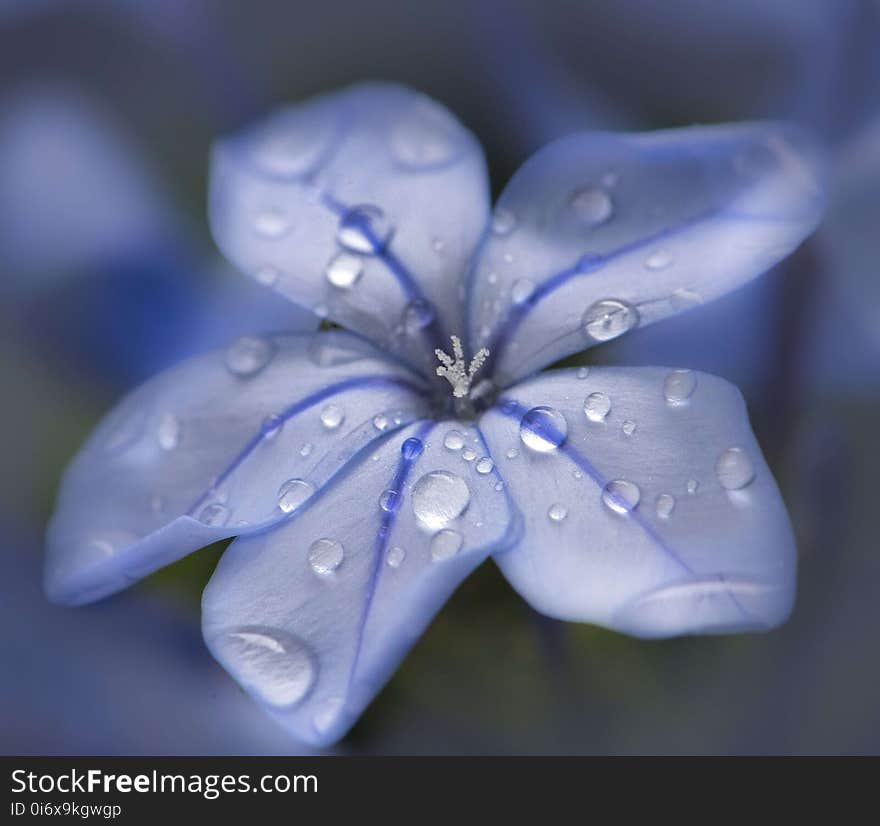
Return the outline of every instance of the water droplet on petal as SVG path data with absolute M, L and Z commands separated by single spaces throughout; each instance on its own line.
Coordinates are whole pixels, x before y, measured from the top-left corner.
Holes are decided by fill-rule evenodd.
M 270 414 L 263 419 L 260 431 L 263 438 L 267 440 L 273 439 L 283 430 L 284 421 L 281 416 L 274 414 Z
M 519 451 L 515 448 L 511 448 L 506 451 L 506 457 L 509 459 L 514 459 L 519 456 Z
M 291 479 L 284 482 L 279 488 L 277 502 L 279 508 L 286 513 L 290 513 L 296 509 L 312 496 L 315 491 L 314 485 L 302 479 Z
M 300 701 L 306 696 L 316 677 L 316 668 L 312 654 L 304 642 L 284 631 L 259 627 L 244 627 L 228 631 L 214 641 L 214 646 L 220 660 L 228 665 L 245 686 L 267 704 L 274 707 L 290 706 Z
M 476 451 L 469 447 L 465 447 L 462 451 L 461 455 L 463 460 L 467 462 L 473 461 L 477 457 Z
M 729 490 L 738 490 L 750 484 L 755 477 L 754 466 L 746 453 L 741 448 L 736 447 L 725 450 L 719 457 L 715 466 L 716 474 L 722 487 Z
M 424 445 L 422 441 L 415 437 L 409 437 L 401 444 L 401 453 L 403 458 L 407 461 L 412 461 L 420 456 L 424 449 Z
M 562 503 L 553 503 L 548 510 L 548 518 L 554 522 L 561 522 L 568 516 L 568 510 Z
M 403 322 L 404 328 L 409 335 L 414 335 L 429 325 L 434 319 L 434 313 L 433 306 L 427 301 L 423 299 L 416 299 L 408 304 L 404 311 L 403 318 Z
M 219 527 L 225 525 L 229 517 L 229 510 L 223 505 L 218 503 L 214 503 L 206 506 L 201 510 L 198 517 L 199 521 L 208 526 L 213 527 Z
M 520 424 L 520 437 L 523 443 L 532 450 L 539 452 L 549 452 L 558 448 L 566 440 L 568 429 L 567 422 L 563 414 L 554 408 L 543 406 L 531 408 L 522 418 Z
M 445 448 L 451 451 L 458 451 L 462 449 L 464 445 L 464 439 L 462 434 L 456 430 L 449 430 L 445 435 L 443 444 Z
M 456 127 L 450 120 L 448 113 L 439 105 L 427 98 L 419 101 L 401 116 L 394 126 L 391 133 L 391 152 L 397 162 L 414 170 L 428 169 L 447 164 L 457 158 L 464 148 L 463 140 L 455 131 Z
M 234 341 L 226 351 L 225 362 L 228 369 L 235 375 L 242 377 L 250 377 L 255 375 L 267 366 L 275 353 L 275 345 L 270 339 L 254 336 L 243 336 Z
M 404 560 L 406 555 L 404 548 L 397 546 L 393 546 L 388 551 L 386 555 L 386 562 L 389 567 L 398 568 Z
M 454 530 L 449 529 L 445 529 L 440 531 L 433 536 L 430 544 L 431 556 L 433 561 L 438 562 L 448 559 L 456 555 L 462 546 L 463 539 L 460 533 Z
M 672 295 L 669 300 L 672 307 L 676 312 L 681 312 L 694 307 L 702 303 L 702 297 L 697 293 L 683 288 L 675 291 Z
M 254 275 L 256 281 L 264 286 L 269 287 L 274 286 L 278 281 L 280 274 L 277 268 L 267 265 L 257 269 Z
M 689 479 L 686 484 L 686 489 L 688 493 L 692 495 L 696 493 L 698 489 L 699 485 L 698 481 L 694 479 Z
M 637 426 L 635 422 L 631 420 L 625 420 L 622 424 L 621 428 L 624 435 L 628 437 L 633 435 L 635 431 Z
M 277 209 L 271 208 L 260 211 L 254 216 L 253 223 L 254 231 L 265 238 L 271 239 L 275 239 L 279 238 L 288 232 L 291 227 L 289 222 L 283 213 Z
M 314 541 L 309 549 L 309 563 L 314 572 L 319 575 L 324 576 L 331 574 L 340 566 L 344 557 L 344 550 L 342 544 L 335 540 L 327 538 L 321 538 Z
M 587 396 L 584 402 L 584 411 L 588 420 L 598 423 L 604 422 L 611 409 L 611 400 L 607 394 L 600 392 L 594 392 Z
M 499 208 L 494 211 L 492 222 L 492 230 L 494 234 L 501 236 L 507 235 L 515 229 L 517 221 L 515 215 L 509 210 L 503 208 Z
M 602 500 L 606 506 L 614 512 L 620 514 L 627 514 L 638 506 L 641 494 L 638 486 L 627 480 L 620 479 L 608 482 L 602 489 Z
M 362 275 L 364 266 L 363 260 L 360 256 L 345 252 L 341 252 L 332 258 L 328 263 L 325 269 L 325 275 L 330 284 L 339 289 L 347 289 L 352 287 Z
M 393 234 L 394 228 L 389 219 L 381 208 L 372 204 L 362 204 L 349 209 L 341 216 L 337 232 L 337 240 L 345 248 L 351 252 L 363 254 L 375 254 L 385 249 Z
M 595 227 L 605 223 L 612 217 L 614 210 L 612 200 L 606 191 L 599 187 L 590 186 L 576 190 L 570 198 L 569 203 L 578 218 L 590 227 Z
M 536 288 L 534 284 L 530 279 L 522 278 L 516 280 L 512 286 L 511 291 L 511 295 L 512 301 L 516 304 L 521 304 L 527 301 L 531 296 Z
M 477 473 L 484 475 L 491 473 L 494 468 L 494 464 L 491 458 L 487 457 L 482 457 L 477 462 L 475 466 Z
M 338 405 L 332 403 L 325 406 L 321 411 L 320 418 L 322 425 L 329 430 L 334 430 L 339 428 L 343 422 L 345 418 L 344 410 Z
M 657 498 L 655 503 L 657 517 L 664 519 L 668 519 L 671 515 L 675 507 L 676 501 L 673 495 L 666 493 L 661 493 Z
M 446 471 L 432 471 L 419 479 L 412 489 L 411 499 L 413 511 L 420 523 L 433 530 L 442 528 L 462 515 L 470 503 L 470 491 L 466 482 L 459 475 Z
M 375 429 L 381 432 L 385 431 L 389 426 L 389 421 L 386 415 L 382 414 L 378 414 L 374 416 L 372 421 Z
M 399 506 L 400 494 L 396 490 L 388 489 L 381 494 L 379 500 L 379 505 L 382 510 L 391 513 L 395 512 Z
M 665 399 L 669 404 L 678 406 L 686 403 L 694 391 L 697 385 L 697 376 L 693 371 L 685 369 L 671 371 L 665 378 L 663 390 Z
M 590 306 L 582 317 L 582 327 L 585 333 L 594 340 L 602 342 L 616 338 L 636 327 L 639 321 L 639 314 L 636 308 L 617 299 L 603 299 Z
M 654 271 L 658 271 L 666 269 L 671 266 L 674 260 L 673 257 L 669 251 L 661 248 L 654 251 L 646 258 L 644 264 L 646 269 Z
M 314 446 L 310 443 L 304 443 L 299 452 L 302 457 L 308 457 L 312 452 Z
M 589 367 L 580 367 L 577 371 L 577 378 L 581 380 L 586 379 L 589 374 Z
M 159 421 L 157 429 L 157 440 L 159 445 L 163 450 L 170 451 L 175 449 L 179 445 L 181 427 L 178 418 L 170 413 L 162 416 Z

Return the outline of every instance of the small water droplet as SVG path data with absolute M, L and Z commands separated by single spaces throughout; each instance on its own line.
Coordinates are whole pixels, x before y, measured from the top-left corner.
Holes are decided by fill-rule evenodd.
M 752 482 L 755 477 L 754 467 L 748 456 L 741 448 L 734 447 L 726 450 L 719 456 L 715 466 L 716 474 L 722 487 L 729 490 L 737 490 L 745 487 Z
M 487 280 L 490 285 L 495 285 L 498 281 L 498 276 L 496 272 L 490 271 L 487 275 Z
M 611 400 L 607 394 L 600 392 L 595 392 L 588 395 L 584 401 L 584 411 L 588 420 L 597 423 L 604 422 L 611 409 Z
M 506 457 L 509 459 L 514 459 L 519 456 L 519 451 L 515 448 L 511 448 L 506 451 Z
M 674 370 L 667 375 L 664 381 L 663 391 L 665 399 L 669 404 L 678 406 L 686 403 L 693 393 L 697 385 L 697 376 L 692 370 L 682 369 L 680 370 Z
M 274 286 L 278 281 L 280 274 L 277 268 L 270 265 L 266 265 L 257 269 L 254 275 L 256 281 L 264 286 L 269 287 Z
M 606 506 L 614 512 L 620 514 L 627 514 L 636 508 L 639 504 L 641 493 L 637 485 L 627 480 L 619 479 L 608 482 L 602 489 L 602 500 Z
M 328 538 L 321 538 L 314 541 L 310 547 L 308 557 L 310 566 L 316 574 L 323 576 L 333 573 L 342 563 L 344 556 L 344 550 L 341 542 Z
M 285 513 L 290 513 L 299 507 L 312 496 L 315 491 L 314 486 L 308 482 L 302 479 L 295 478 L 285 481 L 280 487 L 278 491 L 277 502 L 279 509 Z
M 576 190 L 570 197 L 569 204 L 579 219 L 590 227 L 595 227 L 605 223 L 612 217 L 614 210 L 613 203 L 607 192 L 600 187 L 588 186 Z
M 409 335 L 414 335 L 418 333 L 430 324 L 434 319 L 434 313 L 433 306 L 427 301 L 423 299 L 416 299 L 408 304 L 404 310 L 403 319 L 403 324 L 404 328 Z
M 690 309 L 702 303 L 702 297 L 696 292 L 682 288 L 674 291 L 669 300 L 673 309 L 680 312 Z
M 576 468 L 572 470 L 572 475 L 574 478 L 579 480 L 583 478 L 583 472 L 579 469 Z
M 622 424 L 621 428 L 624 435 L 628 437 L 633 435 L 635 431 L 637 426 L 635 422 L 631 420 L 625 420 Z
M 388 551 L 386 555 L 386 562 L 389 567 L 398 568 L 404 560 L 406 555 L 404 548 L 397 546 L 393 546 Z
M 666 493 L 661 493 L 657 498 L 655 503 L 657 517 L 664 519 L 668 519 L 671 515 L 675 507 L 676 501 L 673 495 Z
M 470 503 L 470 491 L 466 482 L 459 475 L 446 471 L 433 471 L 421 477 L 413 487 L 411 497 L 413 512 L 420 523 L 433 530 L 442 528 L 462 515 Z
M 674 260 L 673 257 L 669 251 L 661 248 L 654 251 L 645 259 L 644 265 L 647 270 L 658 271 L 666 269 L 671 266 Z
M 577 371 L 577 378 L 581 380 L 586 379 L 589 374 L 589 367 L 580 367 Z
M 391 489 L 387 489 L 381 494 L 379 500 L 379 505 L 382 510 L 391 513 L 395 512 L 399 506 L 400 496 L 399 492 Z
M 316 677 L 316 669 L 313 656 L 305 643 L 292 635 L 277 629 L 258 627 L 243 627 L 226 632 L 214 642 L 220 660 L 230 666 L 239 679 L 264 702 L 273 707 L 283 707 L 290 706 L 300 701 L 306 696 Z
M 386 247 L 394 232 L 394 228 L 390 220 L 381 208 L 372 204 L 362 204 L 348 209 L 341 218 L 337 231 L 337 240 L 343 247 L 351 252 L 363 254 L 375 254 L 380 252 Z
M 698 489 L 699 485 L 698 481 L 694 479 L 689 479 L 686 484 L 686 489 L 688 493 L 692 495 L 696 493 Z
M 497 491 L 502 491 L 504 487 L 504 483 L 505 482 L 498 480 L 494 486 L 494 490 Z
M 530 279 L 522 278 L 516 280 L 512 286 L 511 291 L 511 295 L 512 301 L 516 304 L 521 304 L 529 300 L 535 289 L 534 283 Z
M 350 253 L 340 252 L 329 261 L 325 269 L 325 275 L 330 284 L 339 289 L 349 289 L 359 280 L 363 272 L 364 266 L 362 257 Z
M 556 522 L 561 522 L 568 516 L 568 510 L 562 503 L 553 503 L 548 510 L 548 516 L 551 521 Z
M 445 245 L 443 240 L 439 238 L 433 238 L 431 244 L 431 246 L 435 253 L 441 254 L 445 248 Z
M 219 527 L 225 525 L 229 517 L 229 510 L 223 505 L 218 503 L 214 503 L 206 506 L 200 511 L 198 519 L 204 524 L 211 527 Z
M 272 239 L 276 239 L 281 237 L 289 231 L 291 227 L 289 222 L 285 216 L 280 210 L 273 208 L 269 208 L 259 212 L 254 216 L 253 223 L 254 231 L 265 238 Z
M 159 421 L 156 434 L 158 443 L 163 450 L 170 451 L 175 449 L 179 445 L 181 427 L 178 418 L 171 413 L 162 415 Z
M 451 451 L 458 451 L 462 449 L 464 445 L 464 437 L 458 430 L 450 430 L 445 435 L 443 444 L 445 448 Z
M 636 308 L 617 299 L 603 299 L 590 306 L 582 317 L 582 327 L 585 333 L 594 340 L 602 342 L 616 338 L 636 327 L 639 321 L 639 314 Z
M 320 418 L 322 425 L 329 430 L 334 430 L 339 428 L 342 424 L 345 418 L 344 410 L 338 405 L 332 403 L 325 406 L 321 411 Z
M 424 444 L 419 438 L 411 437 L 405 440 L 401 446 L 401 452 L 403 459 L 410 462 L 419 457 L 422 453 L 424 449 Z
M 382 414 L 378 414 L 373 417 L 372 423 L 375 429 L 381 432 L 385 431 L 389 426 L 389 421 L 386 415 Z
M 457 157 L 464 148 L 463 142 L 456 133 L 448 115 L 443 108 L 434 102 L 427 99 L 421 99 L 400 117 L 394 125 L 391 135 L 391 152 L 397 162 L 414 170 L 431 168 L 448 164 Z
M 302 457 L 308 457 L 312 452 L 314 446 L 310 443 L 304 443 L 299 452 Z
M 281 416 L 275 414 L 271 414 L 265 417 L 261 425 L 261 434 L 264 439 L 269 440 L 273 439 L 283 430 L 284 421 Z
M 530 409 L 522 418 L 520 424 L 520 438 L 525 445 L 536 452 L 549 452 L 554 450 L 564 443 L 567 436 L 568 428 L 566 419 L 558 410 L 545 406 L 540 406 Z
M 494 463 L 490 457 L 482 457 L 477 462 L 475 466 L 476 471 L 478 474 L 485 475 L 491 473 L 494 468 Z
M 501 236 L 507 235 L 515 229 L 517 221 L 515 215 L 509 210 L 500 207 L 495 210 L 492 219 L 492 230 L 494 234 Z
M 254 336 L 243 336 L 234 341 L 226 351 L 225 362 L 228 369 L 235 375 L 242 377 L 252 377 L 266 367 L 271 360 L 275 351 L 275 345 L 270 339 Z
M 462 546 L 463 539 L 460 533 L 454 530 L 448 529 L 440 530 L 440 531 L 433 536 L 430 544 L 431 556 L 433 561 L 438 562 L 448 559 L 456 555 Z
M 467 462 L 473 461 L 477 457 L 476 451 L 469 447 L 465 447 L 462 451 L 461 455 L 463 460 Z

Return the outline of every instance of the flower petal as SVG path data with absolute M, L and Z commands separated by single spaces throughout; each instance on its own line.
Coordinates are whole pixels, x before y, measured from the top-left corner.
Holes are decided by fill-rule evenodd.
M 219 660 L 246 689 L 302 741 L 323 745 L 341 737 L 371 700 L 459 582 L 507 539 L 513 525 L 509 501 L 477 431 L 461 424 L 421 422 L 398 432 L 374 448 L 299 515 L 271 532 L 237 540 L 224 554 L 203 597 L 203 628 L 208 645 Z
M 748 124 L 735 126 L 698 127 L 639 135 L 589 133 L 560 140 L 534 156 L 514 177 L 500 198 L 490 232 L 478 257 L 469 299 L 471 348 L 489 347 L 498 384 L 505 385 L 565 356 L 719 296 L 764 271 L 791 252 L 816 225 L 823 205 L 813 150 L 798 131 L 778 124 Z
M 362 448 L 385 431 L 425 414 L 425 403 L 419 380 L 408 370 L 388 362 L 362 341 L 346 333 L 328 332 L 309 335 L 246 337 L 234 341 L 227 351 L 194 358 L 154 378 L 125 398 L 101 423 L 66 472 L 48 535 L 46 590 L 53 601 L 81 604 L 102 597 L 215 540 L 264 528 L 305 502 Z
M 742 397 L 734 386 L 711 375 L 654 368 L 559 370 L 512 388 L 502 402 L 483 416 L 479 425 L 494 455 L 506 456 L 499 468 L 515 502 L 523 503 L 524 535 L 518 547 L 495 558 L 508 579 L 538 611 L 564 619 L 591 622 L 643 637 L 767 628 L 784 621 L 790 610 L 794 592 L 795 548 L 784 504 L 750 429 Z
M 217 142 L 213 153 L 210 210 L 212 230 L 219 246 L 236 265 L 295 301 L 424 366 L 433 364 L 433 348 L 445 344 L 446 335 L 463 331 L 458 283 L 487 221 L 489 196 L 483 155 L 477 142 L 444 107 L 403 87 L 367 83 L 280 110 L 252 128 Z

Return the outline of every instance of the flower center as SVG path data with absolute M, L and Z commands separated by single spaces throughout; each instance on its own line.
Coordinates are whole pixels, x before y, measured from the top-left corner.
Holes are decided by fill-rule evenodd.
M 473 379 L 486 360 L 489 355 L 488 349 L 482 347 L 472 358 L 469 367 L 465 359 L 462 345 L 458 336 L 451 335 L 453 357 L 440 349 L 436 349 L 435 353 L 441 365 L 436 368 L 436 374 L 447 379 L 453 388 L 453 396 L 458 399 L 463 399 L 469 396 Z

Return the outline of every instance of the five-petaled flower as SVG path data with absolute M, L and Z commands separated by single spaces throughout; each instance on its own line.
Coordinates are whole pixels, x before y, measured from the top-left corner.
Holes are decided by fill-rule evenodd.
M 647 637 L 769 628 L 786 618 L 794 596 L 795 550 L 785 508 L 751 431 L 739 391 L 718 378 L 665 368 L 539 370 L 572 353 L 716 297 L 764 271 L 792 251 L 815 226 L 823 206 L 814 153 L 799 133 L 777 123 L 699 127 L 639 135 L 588 133 L 565 138 L 538 153 L 512 178 L 491 215 L 485 167 L 478 143 L 443 107 L 402 87 L 363 84 L 280 111 L 254 127 L 219 142 L 213 153 L 210 210 L 214 238 L 232 261 L 268 287 L 344 328 L 305 335 L 263 335 L 237 340 L 225 353 L 200 356 L 154 378 L 121 402 L 100 425 L 67 471 L 49 533 L 46 588 L 53 600 L 79 604 L 102 597 L 215 540 L 235 536 L 203 594 L 203 628 L 208 647 L 237 680 L 302 740 L 324 744 L 343 736 L 459 582 L 491 554 L 515 589 L 542 613 Z

